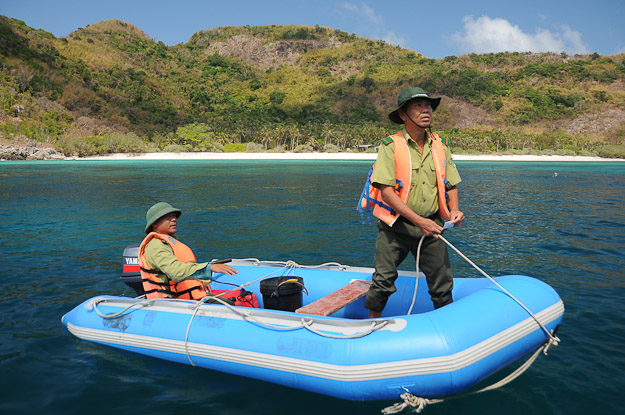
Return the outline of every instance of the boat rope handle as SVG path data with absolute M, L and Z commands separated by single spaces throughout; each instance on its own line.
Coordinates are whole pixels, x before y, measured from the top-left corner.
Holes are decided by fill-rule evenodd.
M 143 301 L 140 303 L 133 303 L 119 312 L 106 314 L 102 313 L 96 306 L 100 303 L 106 301 L 105 299 L 99 297 L 94 299 L 85 306 L 89 310 L 93 309 L 99 316 L 105 319 L 115 318 L 120 316 L 130 309 L 139 305 L 143 303 Z
M 307 320 L 303 319 L 301 320 L 303 327 L 315 334 L 325 337 L 337 339 L 349 339 L 360 338 L 366 336 L 374 331 L 378 330 L 382 328 L 388 324 L 387 320 L 372 321 L 371 325 L 369 329 L 363 332 L 352 335 L 341 336 L 337 335 L 333 335 L 321 332 L 312 328 L 313 320 Z
M 89 310 L 93 309 L 99 316 L 103 318 L 108 319 L 116 318 L 122 315 L 132 308 L 139 307 L 149 307 L 156 299 L 148 299 L 133 303 L 128 306 L 122 310 L 118 312 L 105 314 L 100 311 L 96 306 L 100 303 L 106 302 L 108 300 L 106 298 L 98 297 L 90 301 L 90 302 L 84 306 Z
M 504 378 L 488 386 L 478 390 L 458 395 L 451 396 L 444 399 L 429 399 L 413 395 L 408 389 L 402 386 L 405 392 L 399 396 L 404 401 L 383 409 L 381 413 L 385 415 L 397 414 L 408 407 L 414 407 L 416 413 L 420 413 L 424 409 L 426 405 L 440 403 L 448 400 L 460 398 L 500 388 L 508 384 L 520 376 L 532 365 L 542 351 L 546 355 L 549 348 L 557 343 L 551 337 L 529 357 L 527 361 L 514 371 Z
M 457 253 L 471 265 L 477 270 L 485 276 L 511 298 L 519 304 L 522 308 L 526 310 L 537 323 L 545 332 L 553 344 L 557 346 L 560 341 L 560 339 L 549 331 L 529 309 L 519 300 L 508 291 L 485 272 L 481 269 L 460 251 L 443 237 L 441 234 L 437 236 L 453 249 Z

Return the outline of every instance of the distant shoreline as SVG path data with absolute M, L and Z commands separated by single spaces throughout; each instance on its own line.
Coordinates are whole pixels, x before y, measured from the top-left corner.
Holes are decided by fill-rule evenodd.
M 102 156 L 78 157 L 65 158 L 68 160 L 84 160 L 115 161 L 126 160 L 130 161 L 139 160 L 368 160 L 375 161 L 377 153 L 257 153 L 222 153 L 200 152 L 183 152 L 181 153 L 153 153 L 135 154 L 119 153 Z M 597 157 L 577 156 L 539 155 L 469 155 L 459 154 L 452 157 L 457 161 L 530 161 L 553 162 L 596 162 L 625 161 L 625 159 L 614 159 Z

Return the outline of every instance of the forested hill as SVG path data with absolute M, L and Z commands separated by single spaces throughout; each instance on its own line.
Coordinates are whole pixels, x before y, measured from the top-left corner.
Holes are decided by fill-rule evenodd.
M 25 138 L 52 144 L 67 154 L 89 154 L 121 151 L 172 150 L 213 151 L 261 150 L 328 151 L 343 150 L 364 144 L 377 144 L 383 136 L 398 129 L 386 117 L 395 106 L 397 93 L 406 86 L 419 86 L 444 99 L 435 114 L 433 129 L 450 137 L 454 151 L 477 152 L 509 151 L 526 152 L 542 151 L 578 154 L 621 151 L 625 134 L 625 56 L 575 55 L 544 53 L 516 53 L 476 54 L 430 59 L 414 51 L 325 27 L 286 26 L 224 27 L 195 33 L 187 43 L 172 46 L 153 40 L 135 26 L 118 20 L 104 21 L 79 29 L 64 38 L 28 27 L 24 22 L 0 15 L 0 140 L 11 142 Z

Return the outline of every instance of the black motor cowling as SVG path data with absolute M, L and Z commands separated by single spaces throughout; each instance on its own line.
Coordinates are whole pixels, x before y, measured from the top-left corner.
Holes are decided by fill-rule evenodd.
M 123 253 L 123 268 L 121 278 L 124 283 L 135 290 L 138 296 L 144 295 L 144 292 L 141 280 L 140 269 L 138 260 L 139 244 L 133 244 L 125 247 Z

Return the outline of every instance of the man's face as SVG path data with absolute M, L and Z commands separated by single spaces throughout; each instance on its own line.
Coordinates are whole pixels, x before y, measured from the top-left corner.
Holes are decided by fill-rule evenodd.
M 432 119 L 432 113 L 433 111 L 429 100 L 420 98 L 409 101 L 399 112 L 399 116 L 406 124 L 413 123 L 417 126 L 422 128 L 426 128 L 430 126 Z
M 152 226 L 154 232 L 171 235 L 175 234 L 177 230 L 177 222 L 178 218 L 176 213 L 170 213 L 163 216 L 156 221 Z

